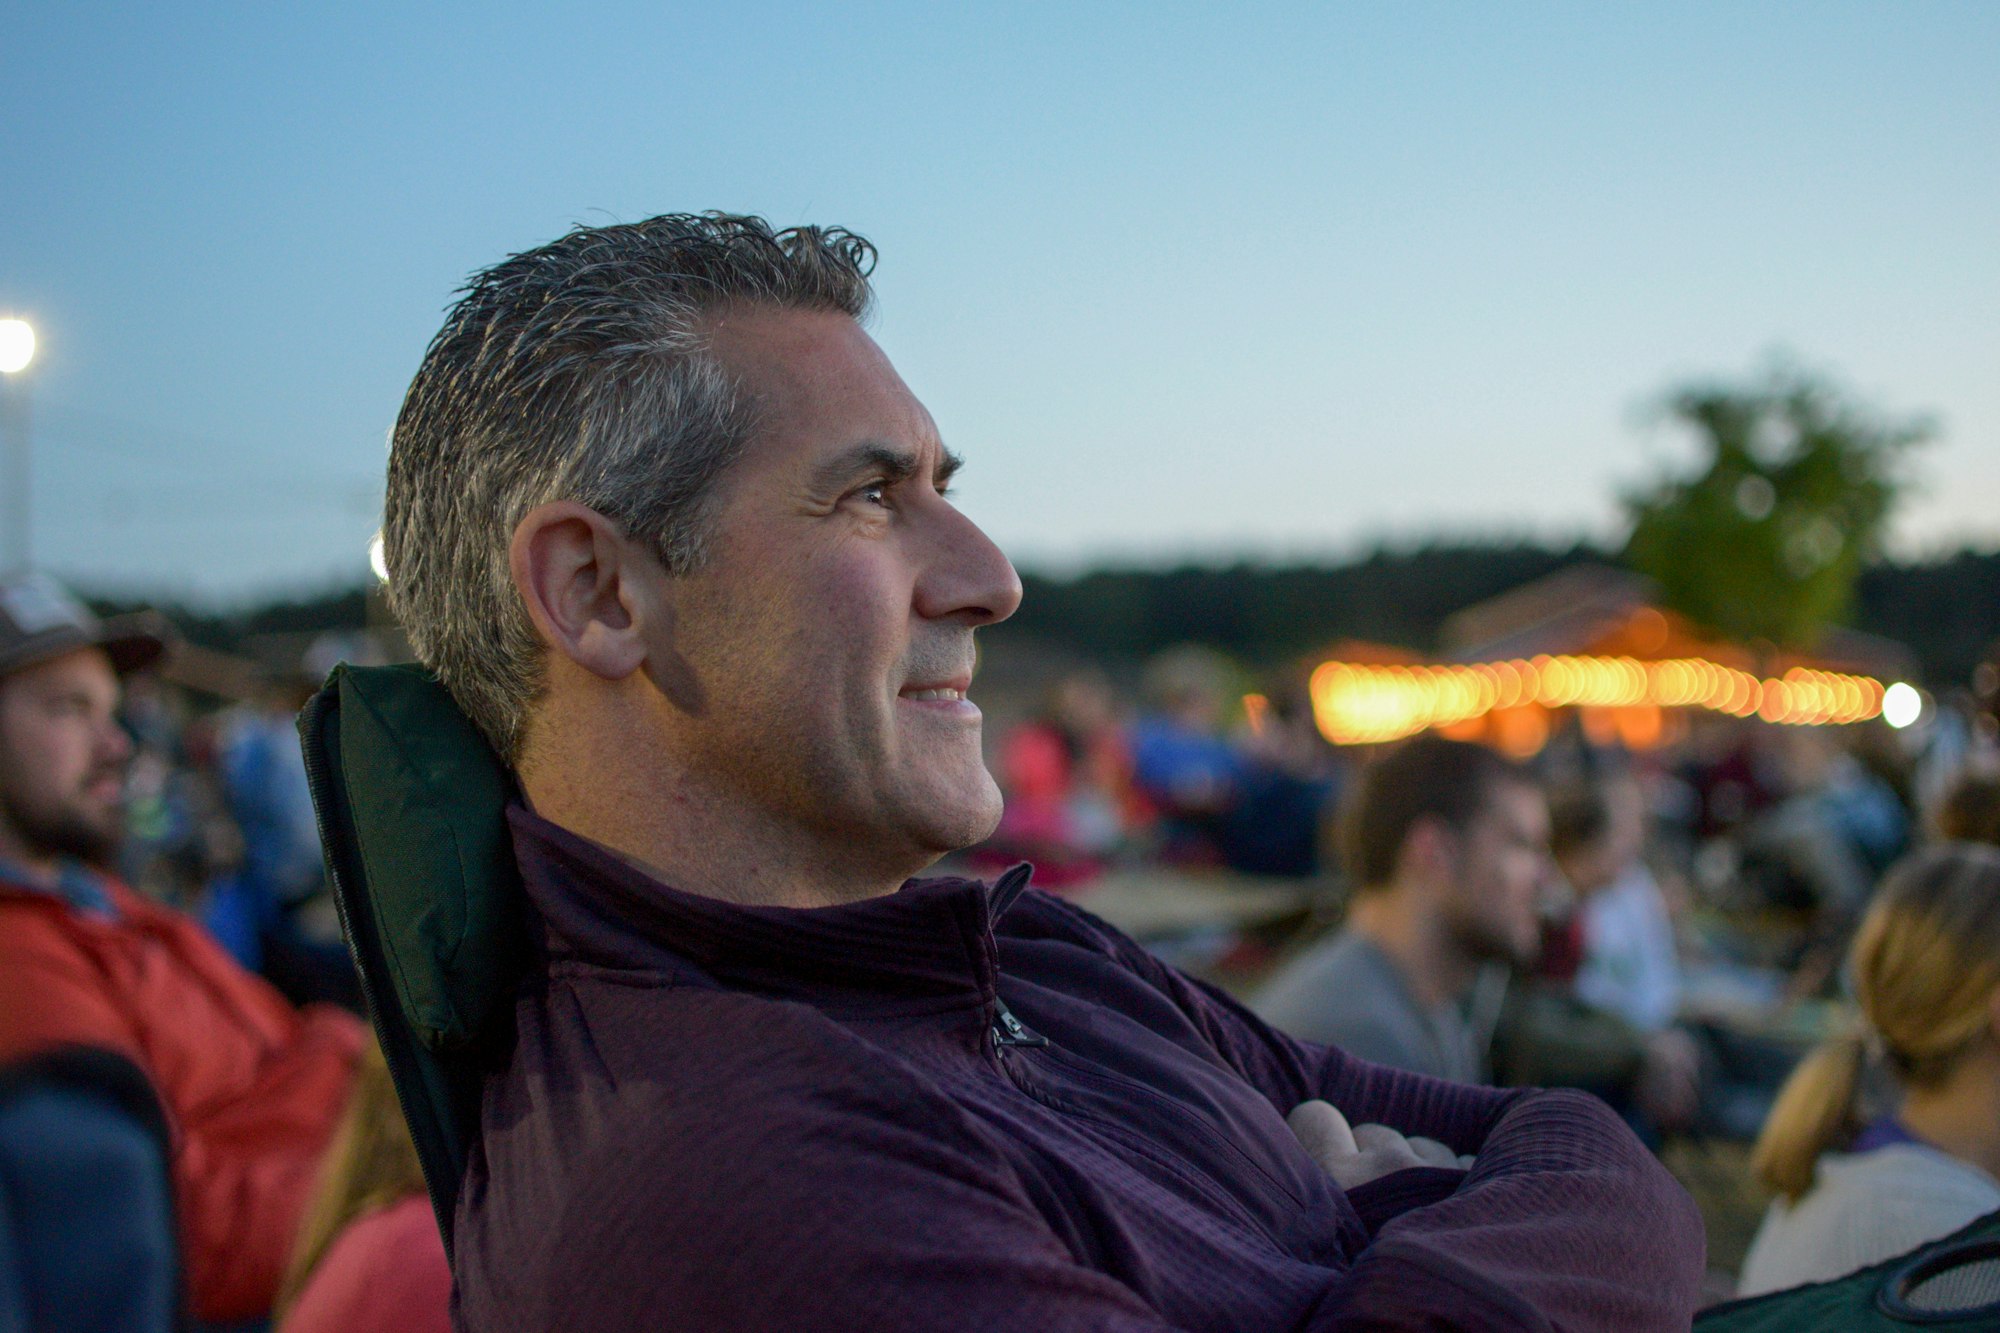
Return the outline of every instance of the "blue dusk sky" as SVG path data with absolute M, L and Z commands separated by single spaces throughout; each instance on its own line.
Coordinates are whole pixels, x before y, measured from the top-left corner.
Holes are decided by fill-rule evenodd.
M 967 461 L 961 502 L 1025 567 L 1059 571 L 1097 562 L 1331 557 L 1438 536 L 1619 537 L 1618 492 L 1689 447 L 1645 411 L 1668 385 L 1692 376 L 1746 377 L 1777 355 L 1826 372 L 1886 414 L 1930 414 L 1939 426 L 1895 535 L 1904 554 L 2000 542 L 2000 5 L 1978 3 L 783 5 L 10 4 L 0 11 L 0 313 L 32 318 L 43 340 L 31 391 L 38 561 L 87 587 L 230 601 L 358 579 L 379 512 L 387 432 L 421 352 L 467 272 L 584 223 L 711 207 L 852 227 L 880 245 L 876 334 Z

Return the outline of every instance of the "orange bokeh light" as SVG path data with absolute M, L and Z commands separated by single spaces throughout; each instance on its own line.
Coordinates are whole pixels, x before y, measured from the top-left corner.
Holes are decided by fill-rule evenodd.
M 1533 752 L 1546 742 L 1548 710 L 1582 706 L 1587 727 L 1639 749 L 1658 744 L 1670 729 L 1663 710 L 1695 707 L 1787 725 L 1850 724 L 1878 716 L 1885 686 L 1873 678 L 1795 667 L 1772 681 L 1707 659 L 1690 658 L 1645 662 L 1629 657 L 1563 656 L 1473 664 L 1373 665 L 1334 661 L 1321 664 L 1313 673 L 1308 688 L 1319 729 L 1333 744 L 1379 744 L 1433 728 L 1449 728 L 1454 735 L 1478 735 L 1480 719 L 1502 750 Z M 1534 725 L 1519 720 L 1531 714 L 1540 720 Z

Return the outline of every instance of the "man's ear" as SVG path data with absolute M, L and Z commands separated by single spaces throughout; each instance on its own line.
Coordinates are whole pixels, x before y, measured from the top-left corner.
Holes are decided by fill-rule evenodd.
M 1426 814 L 1411 822 L 1398 858 L 1399 879 L 1411 880 L 1429 885 L 1451 879 L 1455 875 L 1459 846 L 1455 832 L 1436 816 Z
M 513 533 L 509 552 L 511 577 L 540 636 L 554 651 L 604 680 L 621 680 L 640 668 L 647 656 L 642 628 L 654 594 L 653 562 L 601 513 L 572 501 L 554 501 L 535 508 L 522 519 Z

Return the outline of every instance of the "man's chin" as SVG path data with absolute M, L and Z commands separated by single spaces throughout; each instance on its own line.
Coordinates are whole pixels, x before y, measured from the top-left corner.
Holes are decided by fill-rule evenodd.
M 998 827 L 1003 807 L 997 787 L 987 778 L 973 789 L 939 794 L 937 798 L 923 803 L 915 813 L 914 830 L 917 840 L 939 858 L 983 842 Z
M 114 859 L 121 842 L 122 825 L 108 827 L 81 820 L 76 820 L 25 831 L 28 835 L 23 839 L 38 858 L 68 858 L 98 867 L 109 866 Z
M 1532 936 L 1519 939 L 1488 929 L 1462 927 L 1453 933 L 1459 948 L 1468 956 L 1482 962 L 1498 963 L 1517 970 L 1532 967 L 1539 957 L 1541 944 L 1539 932 Z

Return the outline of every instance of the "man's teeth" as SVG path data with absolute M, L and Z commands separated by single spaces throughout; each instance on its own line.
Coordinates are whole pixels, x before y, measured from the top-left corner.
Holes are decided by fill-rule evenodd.
M 963 699 L 963 693 L 957 689 L 947 688 L 907 691 L 904 697 L 918 701 L 957 701 Z

